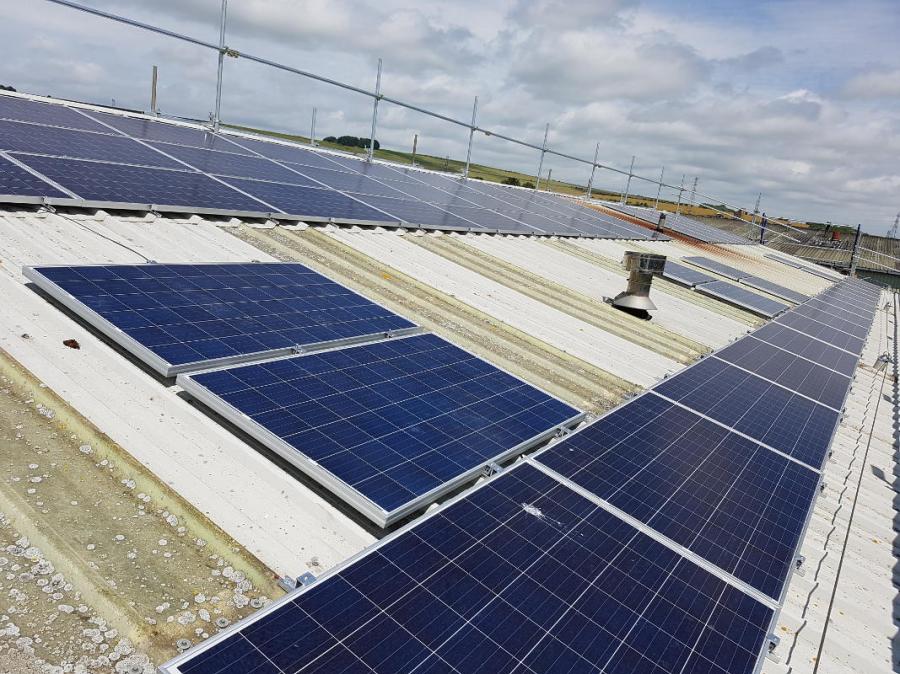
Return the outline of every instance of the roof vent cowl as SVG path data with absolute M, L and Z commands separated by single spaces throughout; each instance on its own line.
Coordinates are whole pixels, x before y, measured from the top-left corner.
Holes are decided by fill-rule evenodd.
M 657 309 L 656 305 L 650 300 L 649 295 L 653 276 L 662 274 L 665 268 L 666 256 L 657 254 L 632 251 L 627 251 L 624 256 L 623 263 L 625 267 L 630 273 L 626 290 L 615 297 L 612 302 L 613 306 L 627 310 L 638 311 L 649 311 Z

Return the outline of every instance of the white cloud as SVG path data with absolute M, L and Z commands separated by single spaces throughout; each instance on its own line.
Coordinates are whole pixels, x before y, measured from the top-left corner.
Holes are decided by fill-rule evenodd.
M 373 88 L 376 57 L 385 57 L 383 92 L 463 120 L 470 117 L 473 96 L 479 95 L 479 124 L 539 144 L 545 120 L 551 122 L 550 147 L 588 158 L 600 141 L 602 161 L 625 169 L 634 153 L 638 172 L 656 177 L 664 164 L 668 182 L 699 175 L 701 190 L 747 208 L 761 190 L 766 212 L 820 221 L 862 222 L 874 231 L 887 229 L 897 209 L 896 157 L 900 151 L 900 109 L 881 103 L 900 96 L 900 70 L 883 65 L 900 63 L 900 14 L 891 0 L 781 0 L 777 3 L 736 3 L 714 9 L 680 0 L 520 0 L 433 2 L 405 0 L 234 0 L 229 4 L 229 46 L 367 88 Z M 216 53 L 48 4 L 8 3 L 0 29 L 6 56 L 0 63 L 0 81 L 23 90 L 142 108 L 148 103 L 150 65 L 160 65 L 161 104 L 166 113 L 204 118 L 213 107 Z M 228 121 L 307 133 L 312 106 L 319 108 L 319 134 L 369 135 L 371 99 L 238 59 L 226 61 L 223 112 Z M 84 0 L 100 7 L 216 42 L 218 35 L 218 0 Z M 382 105 L 378 136 L 382 142 L 406 148 L 418 132 L 420 152 L 464 156 L 467 131 L 413 112 Z M 478 134 L 473 159 L 534 172 L 538 153 Z M 548 155 L 544 165 L 562 178 L 586 182 L 588 167 Z M 602 171 L 596 176 L 599 187 L 623 188 L 623 177 Z M 639 182 L 636 188 L 655 195 L 655 187 Z
M 900 69 L 894 70 L 879 70 L 858 75 L 850 79 L 844 87 L 843 91 L 847 96 L 865 99 L 900 98 Z

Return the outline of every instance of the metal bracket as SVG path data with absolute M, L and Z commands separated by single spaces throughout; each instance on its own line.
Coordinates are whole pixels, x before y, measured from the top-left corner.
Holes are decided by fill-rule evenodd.
M 485 477 L 490 477 L 503 471 L 501 466 L 495 462 L 491 462 L 482 468 L 481 474 Z
M 299 587 L 306 587 L 312 584 L 316 581 L 316 577 L 311 572 L 305 572 L 296 578 L 289 576 L 284 576 L 278 580 L 278 585 L 286 592 L 290 592 L 295 590 Z
M 800 577 L 805 576 L 805 568 L 804 566 L 806 559 L 804 555 L 798 555 L 795 559 L 795 571 Z
M 43 200 L 38 211 L 41 211 L 51 213 L 56 213 L 57 209 L 52 205 Z
M 301 345 L 295 345 L 290 347 L 290 353 L 293 355 L 302 355 L 306 352 L 304 347 Z
M 771 660 L 775 662 L 780 662 L 780 658 L 776 654 L 775 652 L 780 643 L 780 638 L 773 633 L 768 635 L 767 640 L 768 643 L 767 648 L 767 657 Z

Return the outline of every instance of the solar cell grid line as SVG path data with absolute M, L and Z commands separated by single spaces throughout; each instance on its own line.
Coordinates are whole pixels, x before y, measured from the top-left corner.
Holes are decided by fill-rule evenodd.
M 743 278 L 739 281 L 743 284 L 759 290 L 763 290 L 769 294 L 787 300 L 796 304 L 800 304 L 809 299 L 808 295 L 792 290 L 781 285 L 756 276 L 751 275 Z
M 706 358 L 653 387 L 654 393 L 688 408 L 742 434 L 815 470 L 819 470 L 823 464 L 835 429 L 840 420 L 839 412 L 715 358 Z
M 852 302 L 847 301 L 828 296 L 823 297 L 819 296 L 811 297 L 806 305 L 832 313 L 837 316 L 855 319 L 870 320 L 874 317 L 875 310 L 868 303 Z
M 103 127 L 80 114 L 75 110 L 64 105 L 44 103 L 30 100 L 26 98 L 16 97 L 0 94 L 0 118 L 10 120 L 65 128 L 98 131 L 102 131 Z
M 143 118 L 118 114 L 97 112 L 98 111 L 79 111 L 87 118 L 93 120 L 107 130 L 114 129 L 125 136 L 144 141 L 158 141 L 180 146 L 220 150 L 235 152 L 234 146 L 211 132 L 201 128 L 182 125 L 162 120 Z
M 181 168 L 180 164 L 123 136 L 85 131 L 64 129 L 17 122 L 0 120 L 0 150 L 72 158 L 88 159 L 126 164 L 170 168 Z
M 518 465 L 409 526 L 332 571 L 308 587 L 287 596 L 161 667 L 166 674 L 281 674 L 352 671 L 437 673 L 488 671 L 538 674 L 579 671 L 630 672 L 639 671 L 750 674 L 757 665 L 775 611 L 622 521 L 527 463 Z
M 413 323 L 298 263 L 154 264 L 132 265 L 96 265 L 25 267 L 22 274 L 46 293 L 166 378 L 181 372 L 289 352 L 298 346 L 313 348 L 375 338 L 387 332 L 400 333 L 416 329 Z
M 833 370 L 798 356 L 750 336 L 740 340 L 716 352 L 713 356 L 805 396 L 810 399 L 839 411 L 843 408 L 844 401 L 851 384 L 851 378 Z
M 4 195 L 5 201 L 11 201 L 17 198 L 50 197 L 68 199 L 72 196 L 60 190 L 45 180 L 19 165 L 0 151 L 0 195 Z
M 723 230 L 710 226 L 688 217 L 668 212 L 665 228 L 691 237 L 707 243 L 719 243 L 739 245 L 751 245 L 755 242 Z M 642 219 L 655 226 L 658 222 L 661 211 L 647 207 L 642 207 L 623 204 L 616 202 L 607 202 L 609 207 Z
M 681 262 L 686 262 L 697 267 L 716 273 L 732 280 L 739 281 L 744 278 L 752 276 L 750 272 L 745 272 L 729 265 L 701 256 L 687 256 L 681 258 Z
M 583 419 L 583 413 L 434 334 L 425 334 L 178 377 L 179 385 L 329 489 L 383 528 L 429 503 L 456 486 L 472 478 L 491 462 L 502 462 Z
M 808 305 L 797 306 L 795 311 L 796 315 L 805 317 L 833 328 L 845 333 L 861 339 L 864 339 L 868 333 L 871 319 L 864 324 L 861 319 L 857 321 L 849 320 L 835 315 L 834 313 L 816 308 Z
M 206 149 L 153 142 L 148 143 L 159 152 L 172 156 L 199 171 L 220 176 L 229 176 L 303 185 L 315 185 L 316 183 L 297 172 L 291 171 L 267 159 Z
M 713 277 L 688 266 L 682 265 L 667 259 L 662 276 L 668 279 L 689 287 L 693 287 L 699 284 L 716 281 L 715 277 Z
M 832 334 L 849 339 L 858 346 L 857 350 L 861 352 L 869 328 L 863 328 L 841 320 L 824 313 L 811 310 L 801 311 L 802 307 L 798 307 L 789 319 L 798 325 L 802 324 L 806 325 L 814 332 L 818 327 L 829 332 L 825 334 Z
M 726 281 L 717 280 L 700 284 L 695 286 L 696 291 L 725 301 L 767 318 L 772 318 L 790 308 L 787 304 L 761 295 L 746 289 L 734 285 Z
M 621 511 L 778 602 L 788 578 L 821 475 L 812 470 L 650 392 L 540 452 L 531 458 Z M 641 420 L 626 432 L 617 426 L 633 417 Z
M 765 325 L 750 334 L 753 339 L 760 340 L 830 369 L 847 377 L 852 377 L 857 367 L 858 357 L 846 351 L 837 348 L 785 326 L 773 322 Z
M 402 218 L 375 208 L 340 192 L 323 186 L 308 187 L 300 185 L 238 178 L 227 178 L 227 182 L 277 208 L 283 212 L 310 221 L 338 221 L 349 224 L 363 224 L 398 225 L 402 224 Z
M 801 316 L 792 316 L 787 314 L 773 321 L 774 325 L 783 326 L 810 338 L 839 349 L 851 355 L 856 359 L 860 357 L 863 346 L 860 341 L 846 334 L 831 329 Z M 781 318 L 787 319 L 782 322 Z
M 215 213 L 242 213 L 255 214 L 272 212 L 272 208 L 205 175 L 191 171 L 132 166 L 92 161 L 9 153 L 17 160 L 94 205 L 132 206 L 143 209 L 171 210 L 184 211 L 198 208 Z

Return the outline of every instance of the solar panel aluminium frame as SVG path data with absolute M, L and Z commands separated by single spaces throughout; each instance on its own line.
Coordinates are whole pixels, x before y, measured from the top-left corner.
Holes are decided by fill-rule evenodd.
M 528 465 L 557 481 L 561 486 L 571 490 L 604 510 L 604 505 L 595 503 L 596 497 L 586 497 L 581 488 L 574 490 L 567 480 L 562 480 L 546 471 L 543 467 L 527 459 L 521 464 L 516 464 L 489 477 L 480 484 L 453 497 L 422 516 L 408 523 L 324 572 L 307 585 L 300 586 L 271 602 L 264 608 L 226 627 L 202 642 L 158 666 L 159 674 L 183 674 L 180 666 L 190 661 L 218 644 L 268 616 L 305 593 L 311 591 L 319 584 L 343 572 L 351 566 L 374 553 L 415 528 L 421 523 L 441 514 L 476 491 L 486 487 L 521 465 Z M 774 610 L 767 633 L 772 634 L 781 607 L 771 607 L 771 597 L 762 602 Z M 767 647 L 767 640 L 763 641 L 753 674 L 759 674 L 765 659 L 764 655 Z M 693 553 L 682 555 L 687 561 L 696 565 Z M 629 521 L 621 520 L 639 531 L 644 532 Z M 605 510 L 615 518 L 622 519 L 612 510 Z M 757 601 L 761 600 L 755 595 L 749 595 Z
M 361 493 L 270 431 L 194 380 L 190 373 L 182 373 L 176 377 L 176 382 L 183 390 L 290 463 L 380 527 L 386 528 L 414 512 L 426 506 L 481 474 L 492 463 L 501 464 L 533 448 L 561 432 L 572 428 L 585 419 L 587 413 L 581 412 L 518 444 L 424 493 L 393 510 L 386 511 Z M 442 337 L 447 342 L 480 360 L 484 359 Z M 529 383 L 525 382 L 545 395 L 561 402 L 559 398 Z M 342 350 L 351 344 L 316 351 L 316 353 Z M 302 353 L 274 358 L 265 362 L 312 354 Z M 491 363 L 493 367 L 519 380 L 524 380 Z M 386 340 L 373 340 L 365 343 L 371 344 Z M 214 370 L 228 369 L 219 367 Z
M 712 292 L 708 286 L 713 282 L 694 285 L 693 290 L 707 296 L 746 310 L 756 315 L 770 320 L 782 315 L 793 308 L 786 304 L 786 309 L 782 309 L 778 313 L 772 314 L 762 313 L 761 309 L 731 297 L 727 297 L 719 293 Z M 727 283 L 739 289 L 749 292 L 753 292 L 747 288 L 742 288 L 738 285 L 731 284 L 727 281 L 721 281 L 717 279 L 718 282 Z M 761 299 L 768 299 L 764 295 L 760 295 Z
M 69 198 L 61 197 L 12 195 L 0 195 L 0 203 L 97 209 L 146 211 L 160 213 L 193 214 L 243 218 L 271 219 L 279 221 L 355 225 L 370 227 L 409 228 L 462 232 L 477 232 L 518 235 L 599 238 L 592 235 L 579 233 L 529 231 L 520 229 L 496 229 L 476 227 L 463 228 L 446 225 L 422 225 L 388 217 L 383 220 L 374 220 L 330 217 L 318 215 L 308 216 L 263 209 L 256 211 L 237 210 L 150 203 L 108 201 L 84 199 L 65 187 L 62 191 L 75 195 Z M 0 96 L 8 96 L 33 102 L 57 105 L 76 111 L 95 121 L 89 112 L 97 112 L 195 130 L 209 130 L 200 123 L 189 123 L 114 110 L 103 110 L 89 105 L 72 102 L 48 101 L 37 96 L 0 92 Z M 229 130 L 220 130 L 217 135 L 237 144 L 239 139 L 253 140 L 332 156 L 357 160 L 355 156 L 305 147 L 281 141 L 277 139 Z M 54 181 L 29 167 L 21 167 L 52 186 L 58 186 Z M 123 131 L 116 130 L 120 137 L 129 138 L 136 142 L 141 141 Z M 211 174 L 191 166 L 196 173 L 210 178 Z M 239 189 L 227 183 L 227 178 L 221 178 L 229 188 L 241 194 Z M 374 210 L 378 209 L 359 199 L 352 199 Z M 115 165 L 114 162 L 96 161 L 102 164 Z M 330 187 L 326 188 L 339 194 L 345 194 Z M 281 164 L 278 160 L 267 158 L 271 162 Z M 378 162 L 390 166 L 394 166 L 387 162 Z M 260 198 L 250 195 L 256 201 Z M 78 160 L 90 164 L 88 160 Z
M 44 292 L 113 342 L 134 356 L 164 377 L 170 378 L 182 373 L 206 370 L 260 361 L 301 352 L 310 353 L 328 349 L 379 341 L 388 333 L 380 332 L 346 338 L 209 359 L 176 365 L 170 363 L 143 345 L 92 309 L 51 281 L 38 271 L 38 267 L 69 267 L 73 265 L 41 265 L 23 267 L 22 274 Z M 391 338 L 420 334 L 425 331 L 420 325 L 390 331 Z M 314 272 L 352 293 L 360 294 L 311 268 Z M 391 311 L 386 307 L 366 297 L 365 299 L 386 310 Z M 145 264 L 192 264 L 188 263 L 154 263 Z M 207 264 L 241 264 L 228 262 Z M 92 265 L 102 267 L 111 266 L 107 264 Z
M 314 582 L 286 594 L 263 609 L 233 624 L 199 644 L 159 666 L 160 674 L 182 674 L 179 666 L 256 622 L 315 586 L 319 582 L 337 574 L 412 529 L 419 523 L 437 515 L 466 497 L 474 491 L 482 488 L 516 467 L 513 466 L 490 477 L 481 484 L 454 497 L 414 521 L 410 522 L 320 575 Z M 791 565 L 781 593 L 773 610 L 768 633 L 773 634 L 788 590 L 797 567 Z M 795 553 L 799 550 L 807 535 L 824 476 L 823 472 L 819 470 L 819 481 L 814 492 L 815 498 L 810 504 Z M 636 396 L 622 402 L 596 418 L 594 423 L 624 407 L 637 398 L 647 394 L 651 389 L 647 389 Z M 759 674 L 765 661 L 765 642 L 758 658 L 754 674 Z M 829 448 L 833 443 L 840 423 L 836 424 L 829 442 Z M 572 489 L 570 481 L 566 480 L 560 484 Z M 585 489 L 579 487 L 575 492 L 584 496 Z M 529 457 L 524 460 L 534 466 L 538 465 Z M 592 494 L 591 501 L 600 504 L 597 496 Z M 613 509 L 608 511 L 621 518 Z M 624 520 L 633 526 L 630 520 Z

